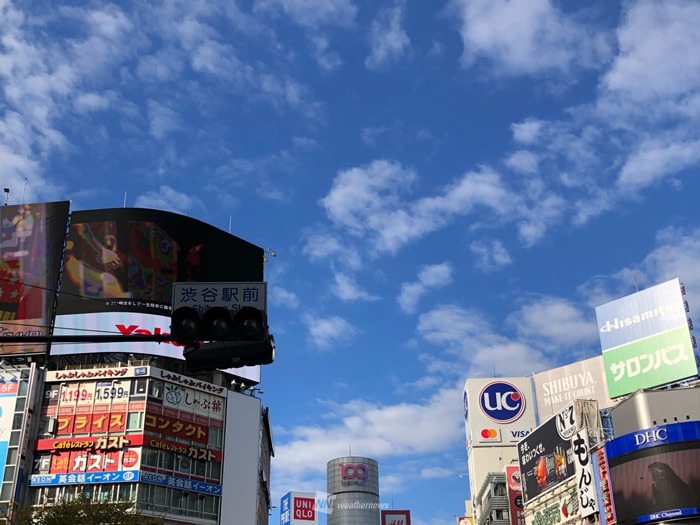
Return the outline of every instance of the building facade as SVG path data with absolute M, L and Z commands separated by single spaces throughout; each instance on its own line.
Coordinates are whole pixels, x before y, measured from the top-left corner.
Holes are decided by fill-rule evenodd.
M 379 470 L 377 461 L 368 457 L 354 456 L 347 456 L 333 459 L 327 463 L 327 491 L 333 502 L 332 512 L 328 516 L 328 525 L 380 525 L 379 484 Z

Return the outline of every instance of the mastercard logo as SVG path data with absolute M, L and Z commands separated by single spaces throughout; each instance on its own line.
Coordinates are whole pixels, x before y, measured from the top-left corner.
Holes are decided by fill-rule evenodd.
M 482 429 L 481 433 L 481 437 L 485 439 L 494 439 L 498 437 L 498 433 L 497 430 L 493 429 Z

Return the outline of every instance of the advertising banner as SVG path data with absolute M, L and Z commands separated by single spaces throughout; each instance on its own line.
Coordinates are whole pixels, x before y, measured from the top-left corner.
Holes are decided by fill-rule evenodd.
M 572 403 L 541 425 L 518 444 L 518 457 L 522 481 L 524 501 L 526 503 L 545 492 L 559 485 L 575 475 L 575 471 L 571 439 L 578 429 L 575 415 L 574 404 Z
M 599 478 L 600 482 L 600 489 L 602 504 L 602 512 L 606 525 L 613 525 L 617 522 L 612 495 L 609 472 L 605 448 L 604 446 L 596 450 L 596 454 Z
M 210 483 L 188 479 L 180 477 L 154 473 L 150 472 L 141 472 L 141 481 L 147 483 L 164 486 L 179 488 L 179 489 L 217 496 L 221 496 L 222 486 L 218 484 Z
M 163 406 L 191 413 L 195 415 L 222 420 L 224 416 L 224 408 L 225 398 L 213 395 L 172 383 L 166 382 L 164 385 Z
M 680 282 L 677 278 L 597 307 L 596 314 L 610 398 L 615 398 L 643 388 L 651 388 L 697 375 L 697 370 L 689 332 L 684 300 L 681 293 Z
M 381 525 L 411 525 L 410 510 L 381 510 Z
M 514 446 L 536 427 L 535 406 L 530 377 L 489 379 L 485 378 L 471 378 L 466 380 L 464 392 L 465 423 L 467 432 L 467 440 L 470 447 Z
M 4 475 L 5 467 L 9 445 L 9 441 L 13 425 L 14 415 L 19 387 L 19 383 L 12 374 L 0 371 L 0 474 Z
M 65 237 L 69 207 L 69 201 L 48 203 L 0 206 L 0 355 L 46 353 L 46 343 L 2 343 L 2 335 L 49 335 Z
M 164 211 L 126 208 L 74 211 L 67 239 L 62 288 L 57 307 L 62 335 L 79 333 L 86 334 L 94 330 L 105 330 L 109 333 L 155 334 L 168 332 L 174 282 L 263 282 L 263 249 L 196 219 Z M 111 344 L 60 345 L 51 350 L 55 355 L 79 352 L 115 352 L 144 353 L 182 359 L 181 349 L 172 344 L 130 343 L 127 350 Z M 231 372 L 259 382 L 259 367 Z
M 599 408 L 607 408 L 614 405 L 608 394 L 603 357 L 599 355 L 595 357 L 539 373 L 534 375 L 534 381 L 538 411 L 540 420 L 544 420 L 548 417 L 555 414 L 575 399 L 597 399 Z
M 524 508 L 520 470 L 517 466 L 506 466 L 506 485 L 509 504 L 510 520 L 511 525 L 525 525 Z
M 209 426 L 200 424 L 184 419 L 177 418 L 164 415 L 145 413 L 144 429 L 147 431 L 168 436 L 181 438 L 197 442 L 203 444 L 208 444 Z
M 655 427 L 624 435 L 605 443 L 615 510 L 618 523 L 630 522 L 639 523 L 666 520 L 700 514 L 700 428 L 700 421 L 690 421 Z
M 571 439 L 578 493 L 579 503 L 579 513 L 581 517 L 588 517 L 598 512 L 597 497 L 587 431 L 583 430 L 576 433 Z
M 694 376 L 698 373 L 688 327 L 685 325 L 677 328 L 608 350 L 603 355 L 608 386 L 611 397 L 619 397 L 643 388 L 651 388 Z
M 120 471 L 89 473 L 75 474 L 37 474 L 29 476 L 29 486 L 46 486 L 65 485 L 88 484 L 113 483 L 131 483 L 139 481 L 139 470 L 127 470 L 125 471 Z
M 572 489 L 564 492 L 548 500 L 545 504 L 536 506 L 536 510 L 533 513 L 527 512 L 525 521 L 526 525 L 556 525 L 570 521 L 576 517 L 578 510 L 578 500 L 576 487 Z

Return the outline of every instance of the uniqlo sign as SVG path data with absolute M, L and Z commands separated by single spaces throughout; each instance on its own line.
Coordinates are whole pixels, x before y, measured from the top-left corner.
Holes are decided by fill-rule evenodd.
M 315 511 L 315 498 L 309 498 L 297 497 L 293 499 L 293 517 L 295 520 L 299 520 L 315 522 L 316 518 Z

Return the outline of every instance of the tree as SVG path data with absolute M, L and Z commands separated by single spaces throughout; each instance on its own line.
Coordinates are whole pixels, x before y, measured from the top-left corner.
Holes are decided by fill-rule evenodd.
M 142 516 L 139 511 L 134 511 L 134 502 L 100 502 L 89 499 L 86 494 L 81 492 L 77 497 L 71 500 L 63 500 L 52 506 L 35 510 L 25 509 L 16 510 L 14 525 L 64 525 L 68 524 L 75 525 L 161 525 L 165 522 L 161 518 Z

